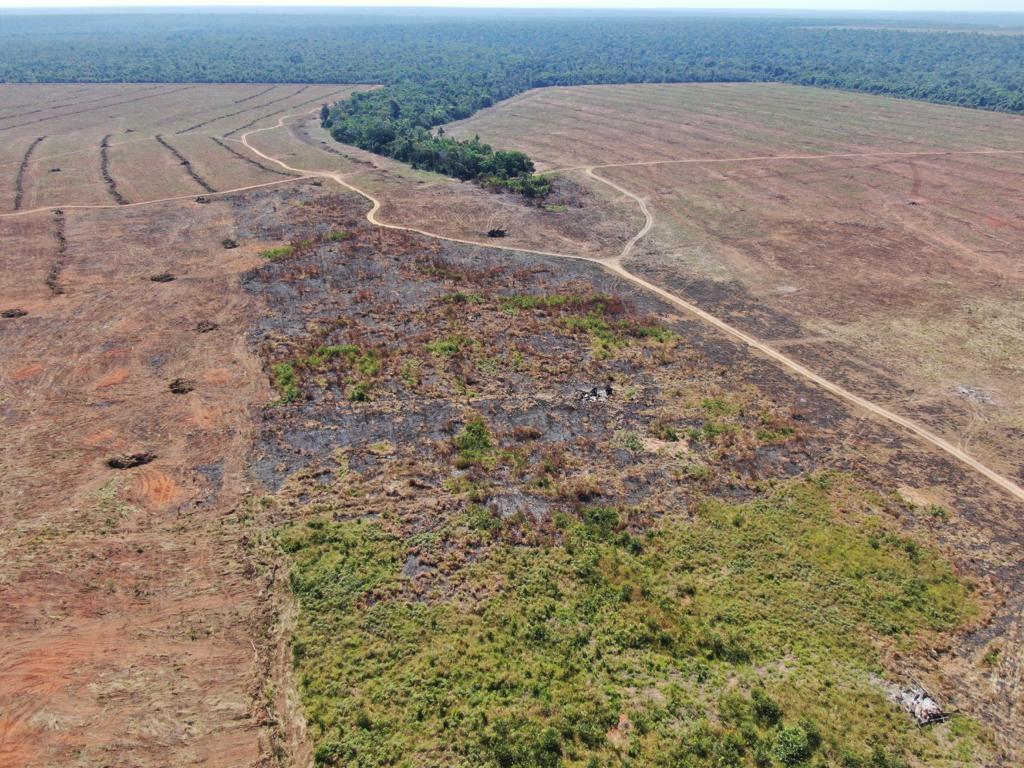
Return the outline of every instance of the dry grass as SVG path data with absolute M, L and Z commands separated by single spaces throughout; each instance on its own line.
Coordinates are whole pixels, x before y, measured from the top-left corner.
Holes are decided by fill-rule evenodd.
M 651 235 L 640 243 L 630 265 L 763 338 L 790 345 L 792 354 L 831 378 L 855 382 L 857 391 L 911 414 L 957 441 L 965 425 L 972 425 L 971 447 L 979 457 L 1015 475 L 1023 470 L 1024 440 L 1019 430 L 1024 393 L 1019 373 L 1004 361 L 1024 356 L 1024 332 L 1017 309 L 1024 292 L 1024 270 L 1017 256 L 1024 247 L 1024 154 L 1005 154 L 1004 150 L 1021 150 L 1022 118 L 871 96 L 778 85 L 713 85 L 559 87 L 532 92 L 452 127 L 453 135 L 480 134 L 487 142 L 523 149 L 546 167 L 680 160 L 688 162 L 604 167 L 599 173 L 647 199 L 656 223 Z M 960 386 L 985 389 L 993 402 L 980 405 L 958 394 Z
M 365 86 L 325 85 L 284 85 L 130 84 L 126 85 L 0 85 L 0 212 L 12 210 L 18 169 L 28 146 L 38 137 L 47 136 L 34 151 L 24 177 L 23 209 L 52 205 L 101 205 L 113 202 L 100 172 L 100 141 L 110 134 L 110 173 L 127 199 L 136 202 L 202 191 L 174 157 L 152 139 L 160 133 L 187 157 L 200 175 L 220 190 L 282 179 L 234 156 L 210 140 L 251 128 L 274 124 L 282 115 L 316 110 L 321 102 L 335 100 Z

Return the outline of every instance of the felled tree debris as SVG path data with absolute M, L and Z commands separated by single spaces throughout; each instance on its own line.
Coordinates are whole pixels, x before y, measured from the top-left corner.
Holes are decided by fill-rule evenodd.
M 114 457 L 107 460 L 108 467 L 115 469 L 127 469 L 147 464 L 151 462 L 156 458 L 156 454 L 148 452 L 138 452 L 140 453 L 127 454 Z
M 169 390 L 175 394 L 186 394 L 194 391 L 196 384 L 194 381 L 183 378 L 177 378 L 169 383 Z

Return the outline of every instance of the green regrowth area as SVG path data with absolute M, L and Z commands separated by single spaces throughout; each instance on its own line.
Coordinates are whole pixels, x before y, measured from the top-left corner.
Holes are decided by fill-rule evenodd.
M 360 378 L 350 383 L 348 394 L 350 400 L 358 402 L 369 401 L 372 381 L 381 371 L 383 362 L 378 351 L 373 349 L 365 350 L 354 344 L 343 344 L 339 345 L 321 345 L 306 357 L 295 360 L 279 362 L 271 367 L 274 384 L 280 394 L 279 402 L 287 404 L 302 398 L 301 376 L 300 371 L 304 370 L 310 373 L 322 372 L 335 367 L 341 367 L 353 373 L 359 374 Z
M 291 584 L 300 604 L 293 654 L 318 764 L 354 766 L 626 766 L 829 766 L 980 765 L 990 755 L 987 737 L 973 721 L 960 716 L 935 729 L 921 730 L 888 700 L 879 682 L 882 646 L 910 652 L 978 617 L 980 607 L 938 554 L 892 530 L 875 511 L 870 495 L 842 477 L 823 475 L 795 482 L 772 495 L 742 505 L 708 500 L 690 516 L 668 514 L 645 533 L 631 528 L 621 509 L 591 506 L 556 515 L 557 527 L 533 546 L 507 543 L 500 528 L 521 523 L 499 520 L 477 505 L 431 534 L 404 535 L 394 522 L 308 520 L 281 528 L 278 540 L 292 562 Z M 409 552 L 456 546 L 474 550 L 470 563 L 453 573 L 429 575 L 437 587 L 414 595 L 402 571 Z M 487 429 L 466 428 L 458 448 L 471 452 L 489 450 Z
M 271 261 L 276 261 L 284 258 L 292 254 L 295 249 L 293 245 L 285 245 L 264 250 L 260 254 L 260 256 Z
M 475 417 L 468 422 L 461 433 L 455 438 L 454 443 L 459 455 L 458 464 L 463 467 L 473 464 L 489 464 L 493 459 L 495 446 L 490 434 L 489 428 L 483 418 Z
M 678 340 L 679 336 L 675 332 L 656 325 L 644 325 L 628 320 L 613 320 L 595 312 L 586 315 L 566 317 L 564 321 L 566 327 L 574 331 L 587 333 L 591 338 L 595 354 L 599 358 L 610 357 L 616 348 L 628 342 L 629 339 L 649 339 L 661 343 L 668 343 Z
M 504 311 L 511 313 L 530 310 L 557 310 L 563 313 L 562 322 L 563 326 L 573 332 L 587 333 L 591 338 L 595 356 L 599 358 L 612 357 L 616 348 L 621 347 L 632 339 L 648 339 L 661 343 L 669 343 L 679 340 L 678 334 L 656 323 L 642 322 L 635 318 L 622 317 L 623 311 L 621 300 L 602 294 L 519 294 L 502 297 L 500 301 Z
M 297 374 L 294 365 L 289 362 L 281 362 L 271 366 L 271 371 L 274 384 L 280 395 L 280 402 L 286 404 L 298 400 L 302 395 Z

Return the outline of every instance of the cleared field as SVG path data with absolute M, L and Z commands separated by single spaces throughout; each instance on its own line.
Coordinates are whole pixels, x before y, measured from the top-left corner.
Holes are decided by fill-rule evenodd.
M 628 196 L 580 170 L 565 173 L 544 206 L 417 171 L 332 142 L 310 116 L 321 87 L 277 86 L 212 86 L 204 107 L 130 132 L 116 121 L 67 134 L 33 123 L 13 150 L 10 203 L 22 212 L 0 216 L 0 422 L 0 477 L 0 601 L 5 652 L 0 689 L 0 765 L 260 766 L 307 763 L 334 732 L 362 740 L 369 730 L 347 699 L 371 708 L 374 731 L 360 748 L 435 765 L 488 723 L 448 706 L 486 691 L 513 690 L 524 715 L 550 717 L 605 696 L 642 699 L 583 715 L 596 728 L 588 746 L 616 761 L 633 745 L 666 754 L 697 721 L 732 718 L 722 690 L 768 690 L 792 724 L 806 723 L 830 754 L 868 765 L 870 750 L 909 752 L 914 766 L 998 765 L 1020 756 L 1024 679 L 1020 506 L 973 471 L 881 420 L 873 420 L 713 327 L 594 263 L 483 246 L 504 245 L 614 260 L 650 223 Z M 692 163 L 663 183 L 658 166 L 600 169 L 605 178 L 630 190 L 648 184 L 655 225 L 630 264 L 777 344 L 806 344 L 806 359 L 850 377 L 868 368 L 842 367 L 840 332 L 879 327 L 877 283 L 906 279 L 897 266 L 864 280 L 843 238 L 830 240 L 829 261 L 803 249 L 819 230 L 784 230 L 771 260 L 758 228 L 811 206 L 815 193 L 848 205 L 846 241 L 874 226 L 867 212 L 903 205 L 872 189 L 894 173 L 860 157 L 777 161 L 789 170 L 712 178 Z M 311 637 L 317 606 L 294 606 L 292 562 L 271 541 L 282 525 L 325 516 L 387 525 L 396 551 L 372 550 L 367 561 L 393 572 L 426 622 L 374 623 L 373 638 L 337 630 Z M 506 602 L 510 622 L 471 631 L 445 620 L 446 602 L 472 622 L 525 574 L 536 585 L 569 584 L 558 560 L 572 566 L 569 624 L 530 598 Z M 572 707 L 538 705 L 558 657 L 515 658 L 543 635 L 518 630 L 520 616 L 593 655 L 573 660 Z M 587 565 L 548 536 L 594 503 L 609 504 L 624 537 L 594 539 L 605 554 Z M 885 697 L 916 676 L 963 715 L 921 730 Z M 609 622 L 594 624 L 587 575 L 614 562 L 624 581 L 608 582 Z M 652 651 L 637 645 L 656 626 L 629 618 L 655 609 L 667 622 L 700 621 Z M 806 281 L 803 315 L 772 307 L 781 268 Z M 849 313 L 824 319 L 831 293 L 808 276 L 821 263 L 838 277 Z M 160 88 L 124 91 L 125 110 L 189 97 Z M 376 226 L 366 199 L 337 189 L 340 181 L 376 198 L 381 222 L 438 232 L 437 238 Z M 953 264 L 969 290 L 1001 302 L 965 255 Z M 465 681 L 417 714 L 395 690 L 432 697 L 448 679 Z M 910 386 L 875 362 L 876 385 L 885 398 Z M 30 210 L 70 192 L 101 207 Z M 942 260 L 941 242 L 908 263 L 915 274 Z M 791 730 L 780 721 L 756 726 L 764 748 Z M 478 411 L 486 445 L 474 448 L 462 439 Z M 948 228 L 971 249 L 985 244 L 973 227 Z M 412 726 L 416 740 L 403 742 L 378 714 Z M 1000 165 L 988 155 L 977 173 L 977 195 Z M 599 645 L 565 629 L 575 623 L 606 633 Z M 840 191 L 802 180 L 849 175 Z M 113 99 L 67 88 L 60 99 Z M 424 649 L 376 663 L 411 641 Z M 333 570 L 330 589 L 362 574 Z M 90 102 L 58 108 L 94 118 Z M 293 179 L 277 160 L 318 178 Z M 359 349 L 359 379 L 346 350 Z M 790 491 L 813 502 L 788 507 Z M 267 188 L 211 192 L 266 182 Z M 1012 199 L 992 215 L 1012 216 Z M 998 182 L 1011 195 L 1013 171 Z
M 467 138 L 477 133 L 492 144 L 525 150 L 545 167 L 700 158 L 728 158 L 788 154 L 861 153 L 871 151 L 901 152 L 976 149 L 1020 149 L 1019 131 L 1024 127 L 1024 118 L 867 95 L 776 84 L 688 84 L 668 85 L 590 86 L 534 90 L 449 127 L 450 134 Z
M 637 210 L 619 205 L 608 189 L 585 178 L 565 178 L 556 185 L 555 193 L 545 201 L 527 205 L 520 196 L 490 192 L 470 182 L 460 182 L 437 174 L 414 170 L 404 164 L 335 142 L 314 117 L 293 120 L 273 130 L 252 134 L 247 139 L 254 147 L 294 168 L 338 173 L 381 201 L 381 220 L 469 241 L 486 241 L 488 230 L 501 229 L 506 235 L 492 242 L 512 248 L 562 251 L 586 256 L 605 257 L 614 255 L 643 223 L 643 219 Z
M 273 123 L 282 115 L 317 109 L 321 103 L 342 98 L 349 92 L 370 86 L 323 85 L 213 84 L 162 84 L 94 85 L 0 85 L 0 211 L 59 205 L 102 205 L 116 201 L 102 170 L 101 144 L 105 139 L 108 145 L 108 172 L 114 186 L 129 203 L 206 191 L 195 177 L 195 173 L 214 189 L 229 189 L 283 179 L 279 173 L 260 166 L 235 139 L 240 131 Z M 154 139 L 158 134 L 181 153 L 181 159 Z
M 1024 477 L 1024 328 L 1020 309 L 1024 288 L 1024 132 L 1024 120 L 1016 117 L 883 98 L 779 85 L 593 86 L 535 91 L 454 126 L 450 132 L 524 150 L 549 169 L 595 166 L 598 174 L 647 200 L 654 221 L 650 234 L 639 241 L 627 264 L 756 336 L 773 342 L 816 370 L 925 423 L 1018 478 Z

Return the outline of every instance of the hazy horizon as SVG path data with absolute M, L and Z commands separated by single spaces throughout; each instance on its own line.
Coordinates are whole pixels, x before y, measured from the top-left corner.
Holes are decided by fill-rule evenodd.
M 145 11 L 206 10 L 210 11 L 269 10 L 274 9 L 291 12 L 337 10 L 515 10 L 547 10 L 698 11 L 702 12 L 735 11 L 777 12 L 781 13 L 804 12 L 836 14 L 853 13 L 876 13 L 881 15 L 916 14 L 1008 14 L 1024 16 L 1018 0 L 988 0 L 982 3 L 969 3 L 962 0 L 905 0 L 897 5 L 881 0 L 796 0 L 781 3 L 776 0 L 743 0 L 709 3 L 705 0 L 682 2 L 678 0 L 644 0 L 638 4 L 626 3 L 621 0 L 507 0 L 499 5 L 482 3 L 477 0 L 403 0 L 368 3 L 363 0 L 306 0 L 300 7 L 283 4 L 278 0 L 220 0 L 213 4 L 200 0 L 180 0 L 174 3 L 131 0 L 111 0 L 100 4 L 87 0 L 59 0 L 27 4 L 22 0 L 0 0 L 0 9 L 23 11 Z

